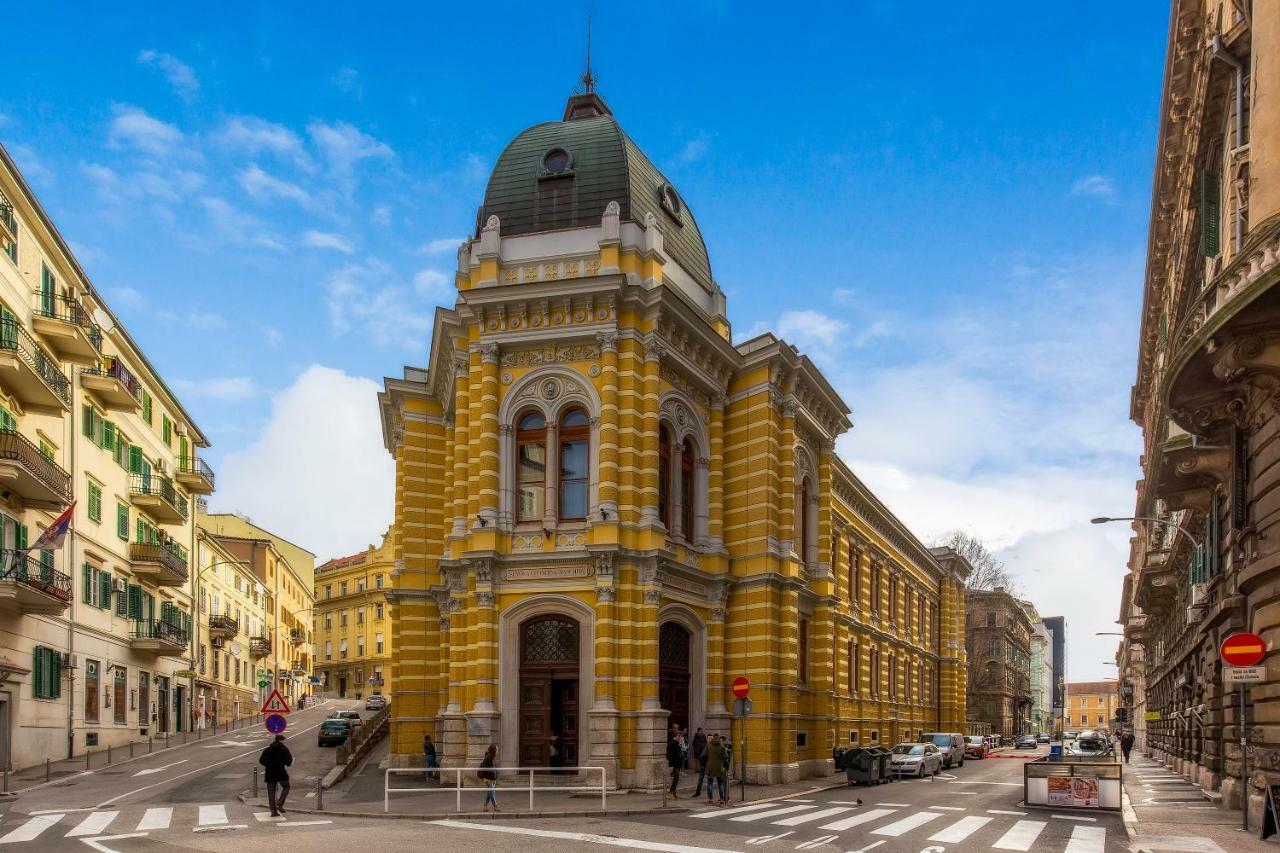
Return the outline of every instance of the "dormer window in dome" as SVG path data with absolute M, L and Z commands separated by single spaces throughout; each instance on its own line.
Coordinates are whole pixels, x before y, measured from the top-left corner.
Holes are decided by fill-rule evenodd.
M 541 161 L 539 172 L 539 177 L 560 177 L 572 173 L 573 159 L 569 152 L 562 148 L 553 148 L 544 155 Z
M 662 207 L 678 224 L 683 225 L 683 219 L 682 215 L 683 207 L 680 197 L 672 185 L 668 183 L 664 183 L 660 190 L 660 198 Z

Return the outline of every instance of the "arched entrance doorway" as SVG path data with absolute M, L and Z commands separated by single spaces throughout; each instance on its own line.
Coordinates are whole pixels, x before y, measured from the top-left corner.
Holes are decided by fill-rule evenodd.
M 553 765 L 550 746 L 553 738 L 560 744 L 554 766 L 574 766 L 578 765 L 579 711 L 579 623 L 566 615 L 550 614 L 532 618 L 520 624 L 519 721 L 519 765 L 527 767 L 544 767 Z
M 668 725 L 677 724 L 682 728 L 688 728 L 690 723 L 691 647 L 691 634 L 682 624 L 668 620 L 661 625 L 659 639 L 659 698 L 661 707 L 669 712 Z

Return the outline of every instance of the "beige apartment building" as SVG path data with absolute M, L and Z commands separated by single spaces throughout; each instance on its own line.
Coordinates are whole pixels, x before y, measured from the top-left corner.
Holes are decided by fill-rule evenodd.
M 1064 729 L 1068 731 L 1079 731 L 1089 729 L 1110 732 L 1119 726 L 1115 713 L 1118 706 L 1117 684 L 1115 680 L 1087 682 L 1068 682 L 1066 686 L 1067 702 L 1064 711 Z
M 381 545 L 348 557 L 333 559 L 316 568 L 315 576 L 316 602 L 316 673 L 324 693 L 342 698 L 360 698 L 374 692 L 385 693 L 390 678 L 392 653 L 390 608 L 387 595 L 391 588 L 391 576 L 395 567 L 391 531 L 383 536 Z
M 314 635 L 313 630 L 315 555 L 284 538 L 252 523 L 249 519 L 235 514 L 211 514 L 200 512 L 199 528 L 235 559 L 244 564 L 263 589 L 265 612 L 260 634 L 249 634 L 249 658 L 255 662 L 254 676 L 261 672 L 294 706 L 300 698 L 313 694 Z
M 1280 578 L 1280 510 L 1274 486 L 1280 460 L 1280 108 L 1280 3 L 1231 0 L 1175 0 L 1172 7 L 1156 154 L 1136 380 L 1132 390 L 1131 415 L 1144 431 L 1143 476 L 1138 485 L 1129 579 L 1120 612 L 1126 635 L 1118 660 L 1130 709 L 1143 711 L 1146 751 L 1208 791 L 1221 791 L 1223 806 L 1240 809 L 1246 788 L 1252 823 L 1261 816 L 1266 786 L 1280 783 L 1280 669 L 1270 653 L 1267 683 L 1251 687 L 1242 720 L 1234 687 L 1225 685 L 1218 650 L 1224 637 L 1239 630 L 1255 631 L 1272 643 L 1280 632 L 1280 611 L 1273 592 Z
M 189 726 L 193 685 L 188 669 L 192 626 L 189 557 L 195 539 L 191 496 L 213 491 L 214 475 L 196 454 L 209 443 L 89 279 L 6 151 L 0 146 L 0 766 L 15 767 L 181 730 Z M 67 508 L 74 504 L 73 529 L 60 549 L 29 554 L 24 550 Z

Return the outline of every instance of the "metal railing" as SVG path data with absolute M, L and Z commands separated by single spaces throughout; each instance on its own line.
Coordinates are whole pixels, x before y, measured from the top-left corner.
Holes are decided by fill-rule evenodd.
M 485 790 L 485 784 L 470 786 L 463 784 L 463 773 L 476 774 L 483 770 L 503 774 L 528 775 L 528 784 L 503 788 L 509 792 L 528 792 L 530 810 L 534 804 L 534 793 L 540 791 L 556 791 L 569 793 L 588 792 L 599 792 L 602 810 L 607 809 L 607 785 L 604 767 L 471 767 L 411 768 L 386 768 L 384 779 L 384 813 L 389 812 L 389 798 L 391 793 L 437 793 L 451 790 L 455 792 L 455 810 L 462 812 L 462 795 L 464 791 L 480 793 Z M 440 774 L 453 773 L 455 778 L 453 786 L 414 788 L 391 788 L 390 781 L 392 774 L 415 774 L 421 776 L 427 773 Z M 535 773 L 541 773 L 569 774 L 600 773 L 600 785 L 535 785 Z
M 33 557 L 25 551 L 6 549 L 0 551 L 0 566 L 4 570 L 0 574 L 0 581 L 14 581 L 24 584 L 67 603 L 71 599 L 72 582 L 70 577 L 57 571 Z
M 214 473 L 208 464 L 203 460 L 195 456 L 182 456 L 179 460 L 179 470 L 185 474 L 200 476 L 206 479 L 212 487 L 215 483 L 215 477 Z
M 130 546 L 130 558 L 132 562 L 142 562 L 159 564 L 178 579 L 184 581 L 189 577 L 187 556 L 185 550 L 174 543 L 135 543 Z
M 12 317 L 2 317 L 0 321 L 0 349 L 8 350 L 17 354 L 43 381 L 48 388 L 67 406 L 71 406 L 70 382 L 62 372 L 61 367 L 57 360 L 35 341 L 31 334 Z
M 16 235 L 17 226 L 12 205 L 5 199 L 0 196 L 0 225 L 4 226 L 10 235 Z
M 137 379 L 120 363 L 119 359 L 109 356 L 104 359 L 106 365 L 93 367 L 82 371 L 83 375 L 99 376 L 113 378 L 126 388 L 134 398 L 140 400 L 141 396 L 141 386 Z
M 223 630 L 228 632 L 233 635 L 237 634 L 239 630 L 238 621 L 231 616 L 223 615 L 211 615 L 209 618 L 209 626 L 210 630 Z
M 35 313 L 39 316 L 55 319 L 78 326 L 90 337 L 96 347 L 100 350 L 101 336 L 93 334 L 97 327 L 89 313 L 78 299 L 70 295 L 36 291 L 37 304 Z
M 24 436 L 14 431 L 0 431 L 0 458 L 14 461 L 20 464 L 34 477 L 57 494 L 68 505 L 72 499 L 72 490 L 71 475 L 42 453 L 36 445 Z
M 189 514 L 186 495 L 174 485 L 173 481 L 163 475 L 135 473 L 131 475 L 131 492 L 137 494 L 158 497 L 170 506 L 185 521 Z
M 180 627 L 161 620 L 133 620 L 130 636 L 134 639 L 152 639 L 184 646 L 188 643 L 187 632 Z
M 269 639 L 260 637 L 251 637 L 249 646 L 250 654 L 253 655 L 264 656 L 270 654 L 271 650 L 271 642 Z

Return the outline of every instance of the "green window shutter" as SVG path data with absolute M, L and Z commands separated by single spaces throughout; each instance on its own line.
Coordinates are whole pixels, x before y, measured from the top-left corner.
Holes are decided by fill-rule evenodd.
M 91 603 L 92 599 L 93 571 L 92 567 L 87 563 L 82 566 L 82 599 L 83 603 Z
M 49 315 L 54 313 L 54 300 L 56 285 L 56 279 L 45 264 L 42 261 L 41 292 L 41 308 L 43 313 Z
M 152 397 L 145 389 L 142 393 L 142 414 L 143 418 L 150 426 L 153 422 Z
M 138 518 L 135 523 L 136 531 L 136 544 L 145 544 L 144 526 L 144 522 L 142 518 Z
M 133 619 L 142 619 L 142 592 L 141 587 L 132 584 L 128 586 L 128 616 Z
M 93 438 L 95 434 L 93 424 L 94 411 L 91 405 L 85 404 L 83 408 L 82 429 L 86 437 Z
M 143 618 L 148 621 L 153 621 L 155 618 L 155 600 L 152 594 L 143 592 Z
M 0 407 L 0 430 L 11 432 L 17 432 L 17 424 L 16 419 L 7 408 Z
M 162 438 L 166 445 L 170 445 L 172 437 L 172 430 L 171 423 L 167 415 L 162 415 Z
M 17 349 L 18 331 L 18 323 L 16 315 L 6 307 L 0 307 L 0 347 L 11 350 Z
M 121 539 L 127 541 L 129 536 L 129 511 L 128 506 L 123 503 L 118 502 L 117 507 L 117 536 Z
M 33 651 L 33 663 L 32 674 L 33 696 L 36 698 L 45 698 L 46 680 L 45 665 L 46 657 L 44 648 L 40 646 L 36 646 Z
M 61 672 L 62 664 L 61 653 L 55 649 L 47 649 L 46 651 L 50 659 L 49 664 L 46 668 L 50 673 L 49 686 L 49 697 L 55 699 L 60 697 L 61 687 Z
M 190 444 L 187 438 L 184 436 L 179 438 L 179 451 L 180 459 L 186 459 L 191 457 Z
M 1200 178 L 1200 204 L 1201 250 L 1206 257 L 1216 257 L 1220 251 L 1221 201 L 1220 180 L 1218 175 L 1210 172 L 1202 172 Z
M 125 588 L 115 593 L 115 611 L 118 616 L 124 617 L 128 617 L 129 613 L 128 594 L 128 587 L 127 584 Z
M 102 420 L 100 430 L 100 439 L 99 443 L 101 447 L 109 451 L 114 450 L 115 440 L 115 424 L 109 420 Z
M 140 474 L 142 471 L 142 447 L 132 444 L 129 448 L 129 472 L 135 474 Z
M 90 482 L 87 489 L 88 495 L 88 515 L 91 521 L 100 523 L 102 519 L 102 492 L 100 487 L 96 483 Z

